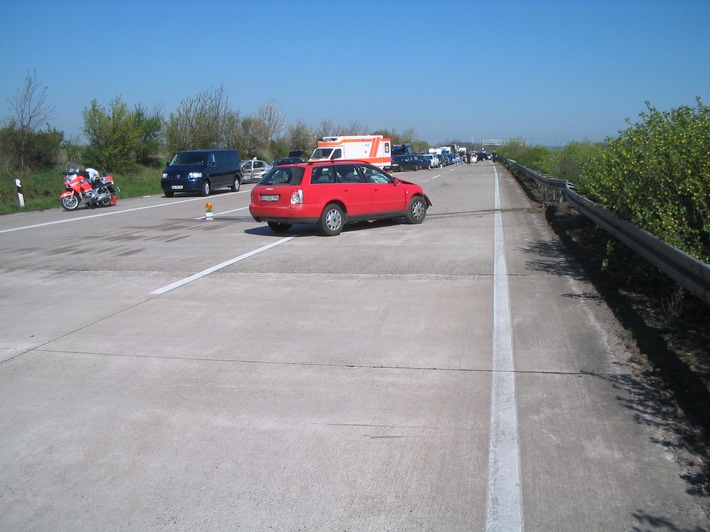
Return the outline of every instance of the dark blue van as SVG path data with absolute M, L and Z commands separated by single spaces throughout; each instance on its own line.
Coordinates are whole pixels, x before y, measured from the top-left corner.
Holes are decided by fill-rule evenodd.
M 161 186 L 166 197 L 172 197 L 176 192 L 191 193 L 197 193 L 207 197 L 213 189 L 227 187 L 236 192 L 240 189 L 242 178 L 239 156 L 237 150 L 194 150 L 177 152 L 162 172 Z

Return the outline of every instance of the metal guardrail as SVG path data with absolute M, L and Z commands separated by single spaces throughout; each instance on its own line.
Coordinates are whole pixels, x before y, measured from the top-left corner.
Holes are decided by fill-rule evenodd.
M 567 181 L 562 179 L 557 179 L 534 171 L 517 163 L 514 160 L 506 159 L 501 160 L 505 166 L 510 169 L 512 167 L 514 168 L 527 177 L 535 181 L 542 190 L 547 193 L 552 193 L 555 198 L 562 199 L 565 193 L 567 185 Z
M 506 167 L 514 168 L 537 183 L 544 191 L 551 192 L 560 199 L 564 199 L 574 208 L 663 272 L 700 299 L 710 306 L 710 265 L 698 260 L 684 252 L 668 244 L 652 234 L 617 216 L 577 193 L 572 183 L 540 174 L 521 165 L 512 160 L 502 160 Z

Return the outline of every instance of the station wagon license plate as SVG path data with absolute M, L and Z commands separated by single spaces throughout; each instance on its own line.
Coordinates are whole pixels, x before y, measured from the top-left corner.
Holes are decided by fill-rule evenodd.
M 279 195 L 277 194 L 261 194 L 260 199 L 264 202 L 275 202 L 279 200 Z
M 183 189 L 183 185 L 173 185 L 172 184 L 171 189 L 176 190 L 181 190 Z

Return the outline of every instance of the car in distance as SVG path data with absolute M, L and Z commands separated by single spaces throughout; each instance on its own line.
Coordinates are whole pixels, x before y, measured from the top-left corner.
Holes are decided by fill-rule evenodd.
M 204 196 L 208 196 L 214 188 L 229 187 L 233 191 L 239 191 L 242 180 L 239 156 L 237 150 L 189 150 L 176 153 L 164 169 L 161 178 L 161 187 L 166 197 L 173 197 L 175 192 L 198 193 Z
M 300 157 L 285 157 L 283 158 L 275 159 L 271 164 L 272 167 L 288 164 L 292 164 L 306 162 Z
M 262 160 L 252 159 L 251 160 L 243 161 L 241 167 L 243 178 L 243 182 L 259 181 L 263 175 L 271 169 L 273 166 Z
M 419 160 L 421 163 L 421 168 L 431 169 L 433 167 L 431 155 L 425 154 L 417 154 L 416 156 Z
M 439 158 L 436 154 L 424 154 L 423 156 L 429 161 L 431 169 L 432 168 L 438 168 L 441 166 Z
M 422 167 L 422 163 L 417 156 L 411 155 L 396 155 L 392 157 L 392 161 L 391 165 L 392 171 L 399 171 L 412 170 L 417 171 Z
M 327 236 L 339 235 L 346 223 L 359 221 L 404 218 L 410 223 L 417 224 L 422 223 L 431 202 L 419 185 L 398 179 L 376 166 L 359 161 L 350 160 L 322 161 L 277 166 L 267 173 L 251 191 L 250 213 L 257 222 L 266 221 L 274 232 L 287 232 L 293 224 L 315 224 Z

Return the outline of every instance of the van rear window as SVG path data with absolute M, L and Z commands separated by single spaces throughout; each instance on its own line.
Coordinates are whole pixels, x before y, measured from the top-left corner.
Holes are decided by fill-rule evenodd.
M 300 167 L 275 167 L 265 174 L 259 182 L 260 185 L 300 185 L 302 181 L 304 173 L 304 168 Z

